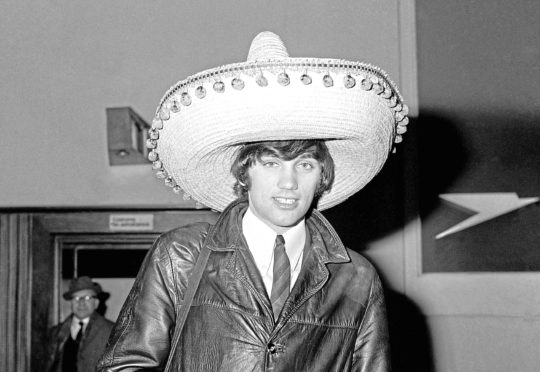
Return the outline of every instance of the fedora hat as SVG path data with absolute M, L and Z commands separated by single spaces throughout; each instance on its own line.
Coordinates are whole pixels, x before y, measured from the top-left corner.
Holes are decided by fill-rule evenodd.
M 94 290 L 97 297 L 102 291 L 101 286 L 97 283 L 92 281 L 91 277 L 85 276 L 80 276 L 82 277 L 75 278 L 70 281 L 70 285 L 68 290 L 63 294 L 63 298 L 67 300 L 71 299 L 73 294 L 78 291 L 88 289 Z
M 290 58 L 283 41 L 273 32 L 262 32 L 253 39 L 246 62 L 229 64 L 200 72 L 176 83 L 165 94 L 158 105 L 146 145 L 150 149 L 148 157 L 158 178 L 162 178 L 173 191 L 220 212 L 236 197 L 233 191 L 234 178 L 230 172 L 231 165 L 237 151 L 246 143 L 281 140 L 308 139 L 324 139 L 335 164 L 335 178 L 332 188 L 319 198 L 317 208 L 323 210 L 339 204 L 364 187 L 380 170 L 396 144 L 402 141 L 402 134 L 406 132 L 408 110 L 396 86 L 382 69 L 366 63 L 324 58 Z

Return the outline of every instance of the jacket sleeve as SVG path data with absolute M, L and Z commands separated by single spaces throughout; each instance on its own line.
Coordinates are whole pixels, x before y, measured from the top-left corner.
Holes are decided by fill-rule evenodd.
M 133 286 L 123 306 L 119 316 L 97 368 L 97 372 L 130 371 L 163 371 L 169 354 L 170 344 L 175 322 L 175 305 L 177 301 L 177 284 L 170 251 L 175 249 L 177 243 L 166 237 L 161 236 L 154 244 L 144 261 Z M 175 262 L 174 269 L 179 265 Z
M 379 277 L 375 274 L 372 284 L 368 304 L 361 325 L 358 331 L 353 358 L 353 366 L 352 370 L 356 372 L 385 372 L 390 371 L 390 358 L 389 341 L 387 320 L 385 303 L 382 286 Z
M 48 330 L 47 336 L 45 340 L 46 349 L 47 357 L 47 362 L 45 370 L 48 371 L 52 371 L 54 366 L 57 361 L 59 353 L 59 344 L 57 335 L 59 330 L 60 326 L 54 326 Z

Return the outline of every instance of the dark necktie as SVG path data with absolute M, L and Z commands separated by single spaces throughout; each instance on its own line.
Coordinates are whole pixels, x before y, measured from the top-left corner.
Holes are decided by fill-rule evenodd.
M 84 324 L 83 322 L 79 322 L 80 329 L 79 330 L 76 336 L 75 342 L 76 340 L 77 344 L 79 344 L 82 338 L 83 334 L 83 330 Z
M 277 235 L 275 241 L 274 252 L 273 281 L 271 293 L 271 302 L 275 320 L 277 320 L 290 291 L 290 285 L 291 273 L 290 262 L 285 250 L 284 239 L 282 235 Z
M 71 335 L 68 337 L 64 345 L 63 351 L 62 362 L 62 372 L 77 372 L 77 360 L 79 345 L 83 335 L 83 331 L 84 323 L 79 321 L 80 328 L 74 340 Z

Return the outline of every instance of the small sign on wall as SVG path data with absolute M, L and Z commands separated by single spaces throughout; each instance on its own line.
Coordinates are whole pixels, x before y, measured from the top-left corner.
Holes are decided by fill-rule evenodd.
M 154 214 L 109 214 L 109 231 L 152 231 L 154 228 Z

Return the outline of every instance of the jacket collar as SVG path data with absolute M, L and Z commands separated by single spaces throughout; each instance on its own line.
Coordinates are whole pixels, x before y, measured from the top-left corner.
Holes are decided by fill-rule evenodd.
M 210 250 L 215 251 L 232 251 L 236 249 L 247 249 L 243 243 L 242 230 L 242 218 L 248 206 L 248 201 L 244 198 L 240 198 L 231 203 L 221 214 L 215 224 L 208 233 L 207 238 L 205 243 Z M 306 225 L 309 231 L 311 238 L 313 253 L 321 263 L 342 263 L 351 261 L 349 256 L 335 230 L 322 214 L 316 210 L 312 210 L 306 217 Z

